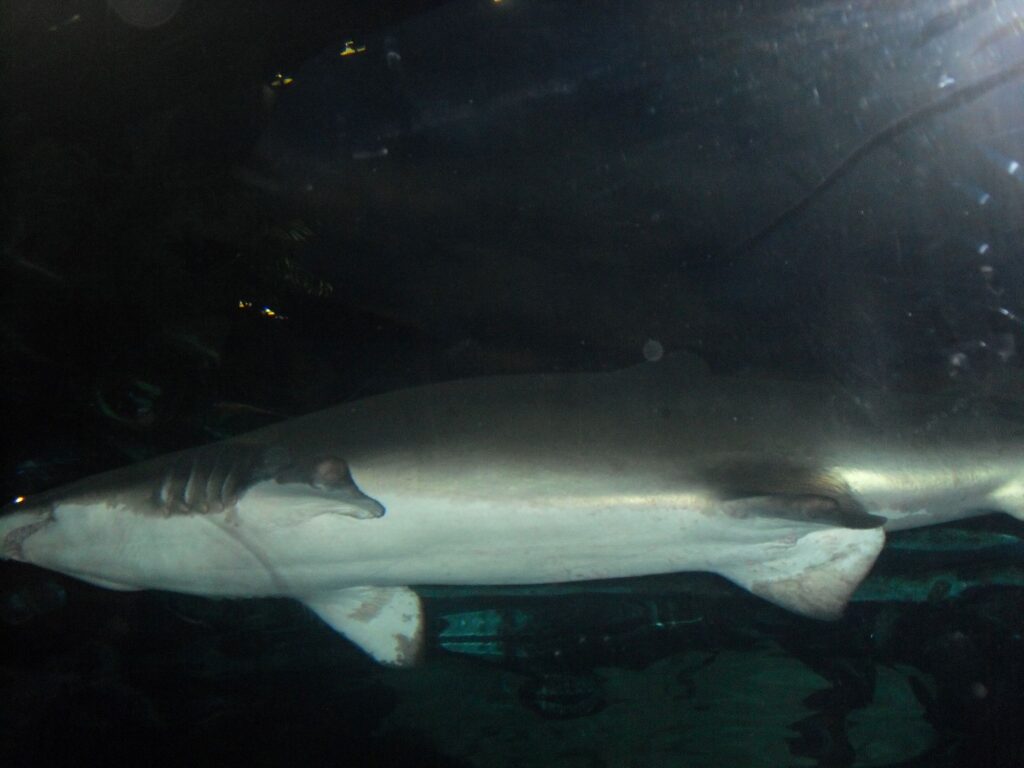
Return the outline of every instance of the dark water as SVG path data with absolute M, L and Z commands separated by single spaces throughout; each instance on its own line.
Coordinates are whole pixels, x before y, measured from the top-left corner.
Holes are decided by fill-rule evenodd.
M 1024 232 L 1024 6 L 1018 1 L 597 2 L 457 0 L 453 2 L 11 2 L 6 3 L 2 367 L 6 433 L 3 490 L 7 498 L 378 391 L 485 373 L 613 369 L 674 352 L 698 353 L 717 373 L 837 380 L 852 392 L 929 392 L 961 408 L 996 401 L 1008 419 L 1020 418 Z M 841 622 L 824 624 L 788 615 L 711 577 L 689 575 L 550 590 L 435 590 L 426 594 L 429 626 L 427 662 L 413 671 L 382 670 L 298 605 L 283 601 L 210 601 L 165 594 L 112 593 L 8 562 L 0 569 L 0 762 L 5 765 L 215 762 L 515 766 L 1013 766 L 1024 765 L 1021 526 L 992 517 L 934 536 L 897 536 Z

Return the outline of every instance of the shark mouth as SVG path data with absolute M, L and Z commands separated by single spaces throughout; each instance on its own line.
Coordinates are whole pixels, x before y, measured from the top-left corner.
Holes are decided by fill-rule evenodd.
M 55 521 L 51 512 L 39 518 L 39 513 L 24 513 L 24 517 L 32 519 L 33 521 L 13 528 L 4 535 L 2 545 L 0 549 L 0 558 L 24 562 L 23 544 L 30 536 Z

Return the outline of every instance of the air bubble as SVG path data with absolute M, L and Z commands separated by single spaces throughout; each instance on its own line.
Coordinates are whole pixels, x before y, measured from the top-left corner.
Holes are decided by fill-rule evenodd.
M 644 358 L 649 362 L 656 362 L 662 359 L 664 355 L 664 349 L 662 344 L 658 341 L 654 339 L 649 339 L 644 343 L 642 351 Z

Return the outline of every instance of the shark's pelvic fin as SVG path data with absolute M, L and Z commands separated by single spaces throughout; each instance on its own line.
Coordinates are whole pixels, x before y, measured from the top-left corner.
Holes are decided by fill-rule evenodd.
M 250 445 L 240 442 L 228 442 L 181 453 L 168 463 L 154 485 L 149 502 L 154 511 L 163 516 L 221 513 L 233 509 L 243 497 L 300 510 L 299 517 L 333 513 L 363 519 L 382 517 L 385 511 L 381 504 L 360 491 L 345 460 L 333 455 L 318 455 L 293 462 L 275 446 Z
M 304 602 L 324 621 L 357 645 L 379 662 L 395 666 L 411 666 L 419 660 L 423 644 L 423 613 L 420 599 L 411 589 L 404 587 L 355 587 L 304 598 Z
M 870 529 L 883 527 L 886 518 L 870 514 L 863 510 L 846 505 L 840 497 L 811 494 L 772 494 L 761 496 L 752 496 L 733 499 L 722 503 L 726 513 L 736 518 L 765 517 L 857 529 Z
M 822 528 L 815 526 L 794 540 L 790 536 L 782 540 L 765 544 L 764 557 L 720 569 L 723 575 L 754 594 L 787 609 L 812 618 L 834 619 L 839 617 L 853 593 L 871 568 L 884 543 L 885 535 L 881 528 Z
M 789 462 L 745 457 L 733 457 L 705 470 L 705 477 L 720 498 L 725 501 L 727 514 L 737 517 L 769 517 L 861 529 L 878 528 L 885 524 L 886 518 L 868 513 L 856 499 L 844 481 L 828 471 Z

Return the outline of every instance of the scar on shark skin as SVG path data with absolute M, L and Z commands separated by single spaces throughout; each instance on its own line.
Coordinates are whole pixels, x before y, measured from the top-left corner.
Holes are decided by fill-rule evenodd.
M 395 666 L 407 666 L 414 665 L 419 659 L 423 651 L 424 639 L 422 622 L 420 622 L 413 633 L 407 636 L 400 633 L 394 635 L 396 646 Z
M 367 622 L 371 621 L 379 615 L 383 607 L 382 602 L 377 602 L 368 600 L 360 603 L 358 607 L 349 614 L 350 618 L 359 621 Z
M 239 544 L 254 557 L 267 573 L 275 589 L 280 594 L 291 594 L 284 579 L 280 575 L 267 555 L 243 536 L 239 529 L 239 520 L 236 509 L 228 512 L 225 523 L 218 521 L 208 516 L 202 516 L 198 518 L 206 521 L 223 532 Z

